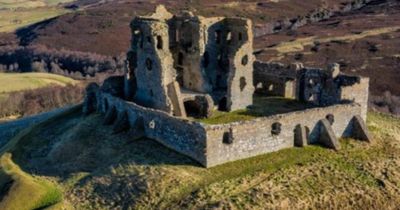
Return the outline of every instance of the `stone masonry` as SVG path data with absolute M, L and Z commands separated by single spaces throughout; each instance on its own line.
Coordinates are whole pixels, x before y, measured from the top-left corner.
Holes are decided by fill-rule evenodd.
M 325 69 L 310 68 L 298 63 L 287 65 L 255 61 L 253 54 L 253 44 L 252 23 L 249 19 L 217 17 L 207 18 L 193 15 L 190 11 L 179 15 L 171 15 L 163 6 L 159 6 L 153 15 L 135 18 L 131 23 L 132 37 L 130 49 L 127 55 L 127 75 L 110 77 L 100 87 L 95 84 L 88 85 L 83 111 L 86 115 L 97 111 L 105 115 L 104 124 L 111 125 L 115 134 L 131 129 L 133 133 L 132 139 L 147 137 L 195 160 L 206 167 L 212 167 L 224 163 L 293 147 L 302 147 L 312 144 L 319 144 L 332 149 L 340 150 L 339 138 L 348 137 L 371 142 L 365 122 L 367 110 L 369 79 L 361 77 L 346 75 L 340 72 L 340 65 L 332 64 Z M 257 95 L 285 97 L 311 104 L 313 108 L 255 118 L 251 120 L 212 125 L 197 122 L 192 118 L 207 118 L 216 110 L 226 112 L 252 108 L 254 91 Z
M 128 57 L 128 68 L 126 77 L 125 98 L 141 105 L 165 111 L 176 116 L 197 115 L 203 111 L 193 107 L 198 102 L 188 100 L 182 96 L 196 95 L 200 97 L 211 97 L 211 104 L 206 104 L 207 107 L 215 107 L 221 110 L 230 111 L 247 108 L 252 102 L 254 89 L 253 85 L 253 42 L 252 25 L 250 20 L 241 18 L 207 18 L 196 16 L 189 12 L 185 12 L 180 16 L 173 16 L 162 6 L 158 6 L 154 15 L 136 18 L 131 22 L 132 36 L 132 42 Z M 173 85 L 176 81 L 180 85 Z

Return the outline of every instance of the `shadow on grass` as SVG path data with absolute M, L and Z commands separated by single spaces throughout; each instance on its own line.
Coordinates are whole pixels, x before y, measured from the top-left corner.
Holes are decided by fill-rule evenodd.
M 72 174 L 84 172 L 89 173 L 98 172 L 104 169 L 117 166 L 121 164 L 133 164 L 136 166 L 161 166 L 165 165 L 174 166 L 182 165 L 189 166 L 202 167 L 197 162 L 168 148 L 153 140 L 145 138 L 136 140 L 132 140 L 133 132 L 129 131 L 117 135 L 113 134 L 111 126 L 102 125 L 103 116 L 99 114 L 95 114 L 85 117 L 81 116 L 81 111 L 79 108 L 59 115 L 39 124 L 34 126 L 11 140 L 7 148 L 2 148 L 2 150 L 12 152 L 14 161 L 25 171 L 32 174 L 48 176 L 54 176 L 62 178 L 66 178 Z

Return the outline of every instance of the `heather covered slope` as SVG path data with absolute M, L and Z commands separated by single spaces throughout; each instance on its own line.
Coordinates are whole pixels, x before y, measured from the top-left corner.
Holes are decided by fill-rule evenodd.
M 333 10 L 338 10 L 353 0 L 323 0 L 289 1 L 251 0 L 245 1 L 219 0 L 182 0 L 178 1 L 174 0 L 157 0 L 153 1 L 131 0 L 116 0 L 104 2 L 100 1 L 81 0 L 75 3 L 79 5 L 91 2 L 84 10 L 78 11 L 55 18 L 17 31 L 15 38 L 3 34 L 4 38 L 0 43 L 19 43 L 25 45 L 39 44 L 58 49 L 64 48 L 70 50 L 76 51 L 93 52 L 101 54 L 115 56 L 126 52 L 129 45 L 130 37 L 130 33 L 129 24 L 134 16 L 147 14 L 154 11 L 155 7 L 160 4 L 164 4 L 171 12 L 176 13 L 189 9 L 196 14 L 207 16 L 247 17 L 253 20 L 257 28 L 265 27 L 265 24 L 296 18 L 300 16 L 306 16 L 314 11 L 326 9 Z
M 257 58 L 264 61 L 277 62 L 288 64 L 295 62 L 300 62 L 307 66 L 319 67 L 324 68 L 329 64 L 335 62 L 341 64 L 341 70 L 347 74 L 366 76 L 370 78 L 370 101 L 372 102 L 370 106 L 380 111 L 400 115 L 400 47 L 400 5 L 400 1 L 394 0 L 387 0 L 375 5 L 369 5 L 357 11 L 334 17 L 328 20 L 315 23 L 304 26 L 295 31 L 283 32 L 271 35 L 259 37 L 255 38 L 255 48 L 258 49 Z
M 12 159 L 25 173 L 43 180 L 51 180 L 63 190 L 63 201 L 59 200 L 58 206 L 73 206 L 77 209 L 125 209 L 129 208 L 144 209 L 212 209 L 216 208 L 247 209 L 281 208 L 286 209 L 318 209 L 328 205 L 334 208 L 379 209 L 394 209 L 400 201 L 400 126 L 400 120 L 383 114 L 369 113 L 368 125 L 374 137 L 374 143 L 370 144 L 349 139 L 342 139 L 343 150 L 336 152 L 317 146 L 289 149 L 244 160 L 234 162 L 208 169 L 203 168 L 195 162 L 164 147 L 149 139 L 131 140 L 132 132 L 114 135 L 110 127 L 102 125 L 103 116 L 96 114 L 85 117 L 81 115 L 79 107 L 70 110 L 59 116 L 38 125 L 22 133 L 1 149 L 1 154 L 12 154 Z M 13 194 L 3 184 L 1 196 Z

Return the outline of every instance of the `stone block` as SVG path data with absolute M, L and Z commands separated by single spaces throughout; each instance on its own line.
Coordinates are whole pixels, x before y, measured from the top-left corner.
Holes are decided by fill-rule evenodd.
M 353 117 L 352 122 L 352 137 L 355 139 L 371 142 L 372 139 L 369 134 L 368 129 L 365 123 L 365 122 L 360 115 L 357 115 Z
M 340 148 L 340 143 L 335 135 L 330 123 L 327 119 L 322 119 L 319 124 L 320 124 L 320 133 L 318 143 L 319 143 L 324 146 L 335 150 L 339 150 Z
M 295 143 L 294 141 L 295 146 L 299 147 L 303 147 L 307 145 L 308 143 L 308 136 L 307 132 L 306 127 L 299 124 L 295 128 Z

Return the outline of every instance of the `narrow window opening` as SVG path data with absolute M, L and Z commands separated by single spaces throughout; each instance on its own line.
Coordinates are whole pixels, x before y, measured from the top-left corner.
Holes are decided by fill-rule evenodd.
M 159 49 L 163 49 L 163 40 L 161 36 L 157 36 L 157 48 Z
M 226 39 L 228 43 L 231 43 L 232 41 L 232 33 L 229 31 L 228 31 Z
M 146 67 L 150 72 L 152 69 L 152 63 L 151 59 L 147 58 L 146 61 Z
M 180 38 L 179 35 L 180 37 L 179 31 L 177 28 L 175 31 L 175 41 L 178 42 L 179 42 Z
M 272 124 L 271 129 L 271 134 L 276 136 L 277 134 L 278 136 L 281 132 L 281 128 L 282 124 L 278 122 L 276 122 Z
M 184 61 L 184 56 L 182 52 L 179 52 L 178 57 L 178 65 L 183 65 Z
M 208 67 L 209 63 L 209 54 L 207 51 L 205 52 L 203 58 L 204 56 L 203 61 L 203 65 L 206 69 Z
M 246 66 L 248 63 L 248 55 L 247 55 L 243 56 L 243 57 L 241 62 L 243 66 Z
M 270 84 L 268 88 L 268 91 L 273 91 L 274 89 L 274 85 L 272 84 Z
M 243 91 L 247 84 L 245 77 L 241 77 L 240 80 L 240 90 Z
M 223 143 L 226 144 L 231 144 L 233 143 L 233 139 L 230 133 L 231 132 L 224 132 L 223 137 Z
M 151 37 L 149 36 L 147 36 L 147 42 L 150 43 L 151 43 Z

